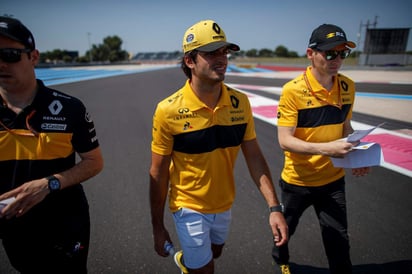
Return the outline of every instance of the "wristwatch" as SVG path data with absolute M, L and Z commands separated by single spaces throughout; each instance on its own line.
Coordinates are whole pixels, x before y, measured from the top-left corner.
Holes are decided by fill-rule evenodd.
M 283 214 L 284 210 L 284 207 L 282 203 L 280 204 L 279 205 L 270 207 L 269 210 L 271 212 L 282 212 Z
M 50 176 L 46 178 L 48 181 L 48 186 L 50 193 L 56 192 L 60 190 L 61 186 L 59 179 L 54 176 Z

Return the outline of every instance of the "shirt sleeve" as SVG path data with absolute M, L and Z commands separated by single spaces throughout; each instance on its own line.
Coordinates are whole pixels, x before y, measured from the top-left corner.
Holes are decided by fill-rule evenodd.
M 152 152 L 162 155 L 171 155 L 173 148 L 173 137 L 167 123 L 167 118 L 165 113 L 161 105 L 158 105 L 153 116 L 152 137 L 152 141 L 151 146 Z
M 80 153 L 91 151 L 99 146 L 96 131 L 93 120 L 90 114 L 87 110 L 83 103 L 79 101 L 77 106 L 76 111 L 73 115 L 75 115 L 73 121 L 73 132 L 72 143 L 74 150 Z
M 244 137 L 244 139 L 245 141 L 252 140 L 256 138 L 256 134 L 255 130 L 254 119 L 251 106 L 249 101 L 246 96 L 247 101 L 248 117 L 247 125 L 246 130 Z
M 298 110 L 294 96 L 293 91 L 293 90 L 289 85 L 285 85 L 283 88 L 282 93 L 280 97 L 278 108 L 278 112 L 277 116 L 278 120 L 278 126 L 285 126 L 292 127 L 297 125 L 298 115 Z

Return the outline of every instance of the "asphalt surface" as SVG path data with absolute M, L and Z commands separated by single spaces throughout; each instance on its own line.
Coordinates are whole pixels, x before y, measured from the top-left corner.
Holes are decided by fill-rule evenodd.
M 92 114 L 95 122 L 105 161 L 105 167 L 101 174 L 84 184 L 89 199 L 92 225 L 91 245 L 89 259 L 89 273 L 179 273 L 171 258 L 161 258 L 154 252 L 152 239 L 148 195 L 148 171 L 150 163 L 151 121 L 156 103 L 183 85 L 185 78 L 179 67 L 164 70 L 65 84 L 54 87 L 82 99 Z M 412 182 L 411 178 L 381 167 L 375 167 L 367 177 L 357 178 L 347 175 L 347 196 L 352 259 L 355 273 L 385 274 L 412 273 L 412 198 Z M 230 234 L 222 256 L 215 263 L 217 273 L 275 273 L 271 257 L 271 238 L 266 204 L 250 178 L 241 153 L 236 166 L 237 196 L 233 208 L 233 220 Z M 290 243 L 293 273 L 326 274 L 328 268 L 320 236 L 319 226 L 312 208 L 303 215 L 297 231 Z M 269 164 L 277 188 L 277 182 L 283 162 L 282 153 L 277 143 L 277 128 L 256 119 L 256 129 L 259 142 Z M 226 82 L 281 86 L 287 79 L 263 79 L 228 76 Z M 15 273 L 10 266 L 2 248 L 0 248 L 0 273 Z M 393 86 L 363 86 L 362 90 L 377 92 L 381 89 L 389 93 Z M 167 212 L 165 219 L 172 237 L 178 245 L 171 216 Z M 357 122 L 368 118 L 374 125 L 374 116 L 358 113 Z M 406 121 L 389 121 L 389 125 L 395 122 L 404 128 L 412 125 Z M 405 92 L 411 91 L 411 85 L 405 85 Z

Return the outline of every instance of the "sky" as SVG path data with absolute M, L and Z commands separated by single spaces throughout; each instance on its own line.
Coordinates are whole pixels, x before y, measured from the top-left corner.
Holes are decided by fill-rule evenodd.
M 201 1 L 191 0 L 114 0 L 0 0 L 0 15 L 8 14 L 22 21 L 32 32 L 35 38 L 37 48 L 42 52 L 58 49 L 76 51 L 82 56 L 93 44 L 97 45 L 102 44 L 105 37 L 117 35 L 123 42 L 122 48 L 134 55 L 139 52 L 180 51 L 184 32 L 192 25 L 204 19 L 211 19 L 217 22 L 226 34 L 228 41 L 238 44 L 242 50 L 259 49 L 274 49 L 278 46 L 283 45 L 290 51 L 295 51 L 300 55 L 305 53 L 310 35 L 315 28 L 324 23 L 339 25 L 346 33 L 348 39 L 358 44 L 356 50 L 363 50 L 364 38 L 367 25 L 372 28 L 376 18 L 376 28 L 412 28 L 412 0 L 348 0 L 344 1 L 328 0 L 297 0 L 293 1 L 283 0 L 236 0 L 205 0 Z M 412 50 L 412 31 L 410 31 L 407 50 Z

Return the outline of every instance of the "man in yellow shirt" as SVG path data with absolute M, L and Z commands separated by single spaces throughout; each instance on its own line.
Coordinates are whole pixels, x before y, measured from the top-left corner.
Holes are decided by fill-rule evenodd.
M 351 273 L 352 264 L 350 258 L 346 208 L 344 172 L 343 168 L 334 168 L 330 157 L 343 157 L 351 151 L 353 144 L 339 140 L 353 132 L 351 125 L 352 110 L 354 102 L 355 85 L 353 81 L 347 77 L 338 73 L 343 61 L 350 53 L 350 48 L 356 47 L 355 43 L 347 40 L 346 35 L 340 27 L 329 24 L 324 24 L 313 30 L 306 53 L 311 64 L 304 73 L 284 85 L 278 108 L 278 138 L 285 155 L 285 163 L 281 174 L 280 185 L 282 192 L 282 201 L 284 205 L 284 215 L 287 221 L 290 235 L 295 232 L 300 217 L 309 206 L 313 206 L 318 217 L 322 232 L 323 243 L 328 260 L 331 273 Z M 275 245 L 272 252 L 272 256 L 284 273 L 290 273 L 289 265 L 289 252 L 287 244 L 279 247 Z M 360 176 L 367 174 L 370 168 L 360 168 L 352 170 L 355 175 Z
M 164 248 L 165 242 L 172 242 L 163 221 L 166 198 L 169 194 L 169 206 L 174 218 L 177 232 L 182 250 L 175 254 L 175 261 L 184 273 L 214 273 L 214 259 L 220 256 L 229 231 L 232 204 L 235 197 L 234 166 L 240 147 L 246 160 L 252 178 L 264 197 L 271 211 L 269 221 L 276 244 L 281 245 L 287 241 L 287 226 L 282 214 L 272 181 L 270 172 L 257 142 L 251 108 L 246 95 L 223 84 L 228 63 L 227 55 L 232 51 L 238 51 L 240 46 L 226 41 L 226 35 L 217 23 L 211 20 L 205 20 L 197 23 L 188 29 L 184 35 L 183 42 L 184 55 L 181 66 L 188 79 L 182 88 L 158 104 L 153 119 L 152 160 L 150 171 L 150 200 L 155 250 L 161 256 L 168 256 Z

